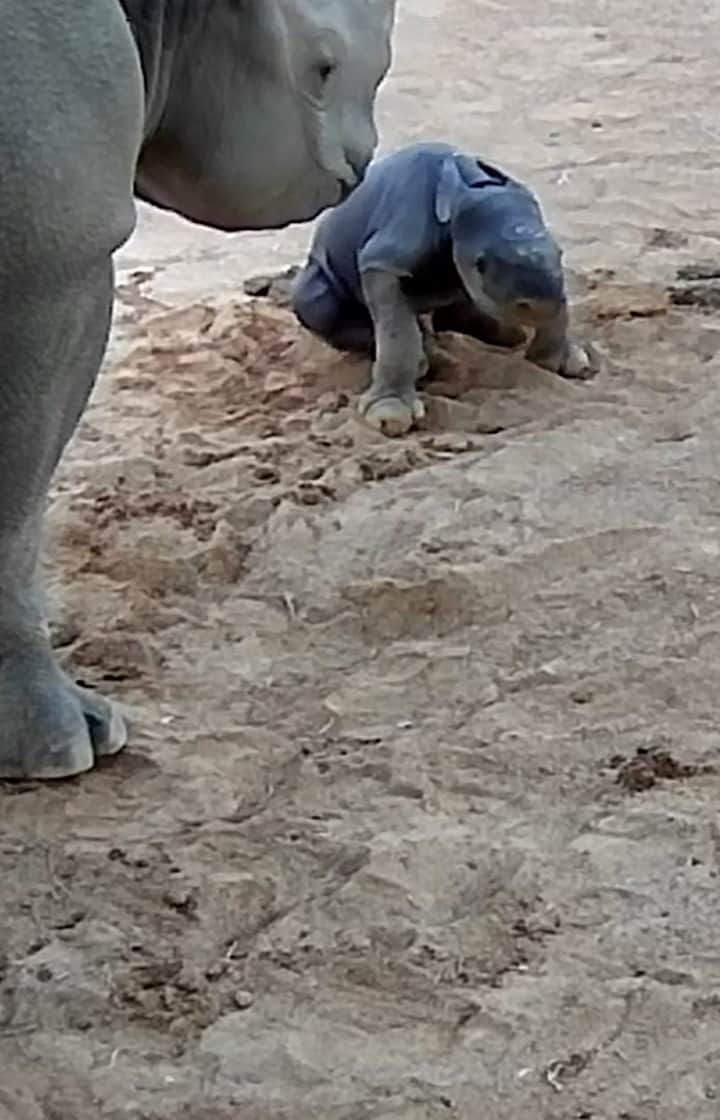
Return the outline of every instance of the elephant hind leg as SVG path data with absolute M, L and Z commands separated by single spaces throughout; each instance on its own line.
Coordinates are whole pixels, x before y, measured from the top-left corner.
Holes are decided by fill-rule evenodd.
M 372 356 L 374 352 L 374 334 L 372 320 L 368 311 L 362 304 L 340 298 L 329 283 L 322 269 L 311 260 L 302 270 L 295 281 L 292 294 L 292 308 L 300 323 L 335 349 Z

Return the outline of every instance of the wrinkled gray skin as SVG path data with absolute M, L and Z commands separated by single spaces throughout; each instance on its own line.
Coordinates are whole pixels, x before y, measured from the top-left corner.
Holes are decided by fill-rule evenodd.
M 375 357 L 371 386 L 361 399 L 360 409 L 370 424 L 389 435 L 404 434 L 424 413 L 415 383 L 427 370 L 420 316 L 431 312 L 434 330 L 455 330 L 503 347 L 518 346 L 532 336 L 525 353 L 528 359 L 565 377 L 585 378 L 595 373 L 593 353 L 568 337 L 568 317 L 561 252 L 546 224 L 533 192 L 495 167 L 441 143 L 419 143 L 374 162 L 358 191 L 318 223 L 307 264 L 293 285 L 293 308 L 302 323 L 339 349 L 368 351 Z
M 342 199 L 359 181 L 376 145 L 373 111 L 376 90 L 389 65 L 394 0 L 122 0 L 0 0 L 0 89 L 3 97 L 0 118 L 0 509 L 0 778 L 60 778 L 90 769 L 97 756 L 115 753 L 127 741 L 124 723 L 108 701 L 73 684 L 53 661 L 36 580 L 41 526 L 51 476 L 86 404 L 106 347 L 113 294 L 113 254 L 135 227 L 134 193 L 196 221 L 227 230 L 267 228 L 309 219 Z

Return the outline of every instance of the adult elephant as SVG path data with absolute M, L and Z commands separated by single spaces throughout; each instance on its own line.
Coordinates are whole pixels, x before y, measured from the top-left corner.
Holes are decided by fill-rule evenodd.
M 0 777 L 60 778 L 91 769 L 97 756 L 117 752 L 127 741 L 123 720 L 108 701 L 75 685 L 53 660 L 37 584 L 38 555 L 43 514 L 51 476 L 86 404 L 106 348 L 113 296 L 113 252 L 128 239 L 135 225 L 134 195 L 200 223 L 227 230 L 274 228 L 311 218 L 341 200 L 359 182 L 377 144 L 373 116 L 376 91 L 389 66 L 394 0 L 55 0 L 0 0 L 0 461 Z

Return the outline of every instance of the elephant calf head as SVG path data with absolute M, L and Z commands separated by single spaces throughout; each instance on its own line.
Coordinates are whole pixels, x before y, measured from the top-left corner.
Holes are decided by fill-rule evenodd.
M 137 170 L 137 195 L 203 224 L 230 230 L 272 228 L 310 219 L 341 200 L 360 180 L 377 144 L 374 111 L 377 90 L 390 65 L 395 0 L 202 0 L 202 4 L 175 0 L 122 0 L 140 51 L 146 83 L 146 135 Z

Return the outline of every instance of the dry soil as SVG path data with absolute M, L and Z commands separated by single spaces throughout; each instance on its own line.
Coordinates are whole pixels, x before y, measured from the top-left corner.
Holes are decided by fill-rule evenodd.
M 716 1120 L 720 1112 L 720 775 L 717 770 L 720 643 L 720 381 L 720 250 L 718 10 L 715 2 L 406 0 L 401 6 L 395 66 L 380 103 L 384 148 L 421 137 L 451 139 L 502 164 L 535 186 L 566 249 L 578 329 L 603 348 L 606 369 L 590 384 L 573 384 L 462 339 L 440 338 L 427 390 L 428 428 L 389 443 L 357 422 L 352 402 L 368 371 L 312 343 L 280 308 L 242 297 L 243 278 L 299 259 L 308 231 L 228 239 L 143 210 L 139 233 L 120 256 L 118 318 L 110 362 L 54 489 L 48 544 L 50 602 L 57 653 L 79 678 L 118 697 L 132 720 L 132 744 L 117 760 L 74 783 L 0 787 L 0 1117 L 4 1120 L 545 1120 Z

